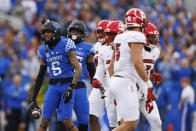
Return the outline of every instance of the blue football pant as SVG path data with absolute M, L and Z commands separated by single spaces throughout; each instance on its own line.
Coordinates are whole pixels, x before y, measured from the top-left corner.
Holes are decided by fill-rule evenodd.
M 72 117 L 72 113 L 74 102 L 74 98 L 75 92 L 74 90 L 73 95 L 70 101 L 66 104 L 64 104 L 63 94 L 68 88 L 70 84 L 70 82 L 63 84 L 62 83 L 58 83 L 55 85 L 49 85 L 45 96 L 43 110 L 43 114 L 42 118 L 44 118 L 50 120 L 53 114 L 53 113 L 57 107 L 58 103 L 59 104 L 59 108 L 61 111 L 59 112 L 62 120 L 65 119 L 71 119 Z

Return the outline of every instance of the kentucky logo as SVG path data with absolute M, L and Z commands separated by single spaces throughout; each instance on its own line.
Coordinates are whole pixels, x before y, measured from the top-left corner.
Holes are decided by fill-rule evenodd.
M 49 53 L 46 53 L 46 57 L 50 57 Z

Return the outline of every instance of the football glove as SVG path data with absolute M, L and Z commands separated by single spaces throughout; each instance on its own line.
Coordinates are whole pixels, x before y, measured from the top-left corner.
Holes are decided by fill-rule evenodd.
M 146 101 L 146 110 L 148 113 L 152 113 L 151 112 L 154 108 L 152 102 Z
M 161 81 L 162 77 L 162 74 L 158 73 L 153 73 L 152 75 L 152 79 L 156 82 L 155 83 L 159 81 Z
M 147 101 L 150 102 L 156 100 L 156 98 L 153 92 L 153 88 L 148 88 L 147 95 Z
M 29 106 L 29 110 L 31 113 L 34 108 L 41 109 L 37 104 L 37 102 L 35 101 L 31 101 L 30 105 Z
M 101 84 L 99 81 L 100 80 L 94 79 L 93 78 L 92 85 L 94 88 L 101 88 L 102 85 Z
M 73 95 L 73 92 L 75 85 L 73 84 L 72 83 L 64 94 L 63 97 L 65 99 L 64 102 L 65 104 L 69 102 L 71 99 Z

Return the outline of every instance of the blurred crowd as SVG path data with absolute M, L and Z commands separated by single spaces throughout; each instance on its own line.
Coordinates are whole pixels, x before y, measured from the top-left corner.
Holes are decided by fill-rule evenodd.
M 181 95 L 186 86 L 183 86 L 183 79 L 187 79 L 190 86 L 195 90 L 196 88 L 196 11 L 193 13 L 187 11 L 184 6 L 183 0 L 0 0 L 0 7 L 0 11 L 7 14 L 21 19 L 23 23 L 21 27 L 11 25 L 9 19 L 1 20 L 0 25 L 0 111 L 1 109 L 0 116 L 1 121 L 0 125 L 1 131 L 5 125 L 7 131 L 13 131 L 19 127 L 19 129 L 28 131 L 29 123 L 34 124 L 34 121 L 28 116 L 28 101 L 32 93 L 33 84 L 39 69 L 39 61 L 36 55 L 37 50 L 39 45 L 42 44 L 40 37 L 40 32 L 41 26 L 40 19 L 44 16 L 61 24 L 63 36 L 67 33 L 66 29 L 72 20 L 77 19 L 81 20 L 86 24 L 88 31 L 88 36 L 85 40 L 93 44 L 96 42 L 95 30 L 97 22 L 103 19 L 116 20 L 120 20 L 124 21 L 123 17 L 126 11 L 133 7 L 141 8 L 146 13 L 148 20 L 156 25 L 160 31 L 160 42 L 161 54 L 160 58 L 156 64 L 155 71 L 162 74 L 163 78 L 159 86 L 155 87 L 155 92 L 157 95 L 157 104 L 159 108 L 163 123 L 164 130 L 175 131 L 180 131 L 181 127 L 181 119 L 183 107 L 180 107 Z M 47 79 L 43 85 L 40 93 L 38 99 L 40 106 L 43 102 L 43 98 L 47 88 Z M 196 109 L 194 101 L 190 106 L 190 115 L 194 116 L 194 112 Z M 148 124 L 144 124 L 145 121 L 140 123 L 138 130 L 148 129 Z M 13 122 L 13 118 L 17 118 L 17 122 Z

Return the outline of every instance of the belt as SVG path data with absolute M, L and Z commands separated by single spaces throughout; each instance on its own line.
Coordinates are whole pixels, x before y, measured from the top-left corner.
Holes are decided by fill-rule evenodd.
M 78 82 L 75 87 L 75 89 L 84 88 L 86 88 L 85 83 L 83 82 Z
M 49 80 L 49 84 L 54 85 L 55 85 L 60 82 L 61 83 L 65 84 L 64 83 L 72 82 L 73 78 L 54 78 L 56 79 L 51 79 Z

